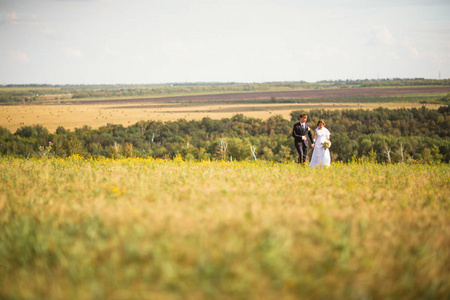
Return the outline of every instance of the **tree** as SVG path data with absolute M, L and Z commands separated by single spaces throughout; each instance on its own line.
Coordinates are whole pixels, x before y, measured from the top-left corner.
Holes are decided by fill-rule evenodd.
M 337 155 L 337 159 L 346 162 L 350 161 L 353 156 L 355 155 L 352 140 L 344 133 L 333 133 L 332 136 L 332 146 L 329 151 L 336 153 Z
M 30 126 L 25 126 L 18 128 L 15 133 L 15 135 L 25 138 L 28 138 L 37 137 L 37 133 L 36 129 Z
M 62 126 L 59 126 L 56 130 L 56 134 L 58 135 L 62 135 L 67 133 L 66 129 Z

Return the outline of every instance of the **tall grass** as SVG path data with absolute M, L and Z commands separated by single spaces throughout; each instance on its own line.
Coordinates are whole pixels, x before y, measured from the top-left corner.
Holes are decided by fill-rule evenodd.
M 68 159 L 26 160 L 0 158 L 0 298 L 13 299 L 355 299 L 415 299 L 420 298 L 443 299 L 449 296 L 450 234 L 450 165 L 421 165 L 333 164 L 330 168 L 313 170 L 293 164 L 275 164 L 267 162 L 191 162 L 135 159 L 119 160 L 85 160 L 75 156 Z

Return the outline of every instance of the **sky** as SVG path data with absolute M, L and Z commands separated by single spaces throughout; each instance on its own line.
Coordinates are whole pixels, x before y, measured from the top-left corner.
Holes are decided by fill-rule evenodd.
M 400 78 L 450 78 L 450 0 L 202 0 L 0 0 L 0 84 L 136 84 L 202 82 L 228 82 L 315 81 L 328 80 Z

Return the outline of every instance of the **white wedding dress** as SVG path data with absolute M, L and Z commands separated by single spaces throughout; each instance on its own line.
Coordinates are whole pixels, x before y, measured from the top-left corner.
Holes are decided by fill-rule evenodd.
M 327 140 L 327 136 L 330 137 L 330 132 L 324 126 L 322 129 L 316 128 L 315 133 L 316 131 L 316 140 L 310 164 L 310 168 L 315 168 L 321 166 L 329 166 L 331 161 L 330 153 L 329 149 L 324 149 L 322 145 L 322 143 L 326 141 Z

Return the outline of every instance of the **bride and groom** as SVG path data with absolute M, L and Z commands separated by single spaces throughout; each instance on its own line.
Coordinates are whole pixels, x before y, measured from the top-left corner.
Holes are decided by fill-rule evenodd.
M 299 156 L 298 162 L 304 164 L 306 161 L 308 146 L 308 136 L 311 141 L 311 147 L 314 148 L 310 163 L 310 167 L 313 168 L 320 166 L 329 166 L 331 161 L 330 152 L 328 148 L 331 144 L 330 139 L 330 132 L 325 128 L 325 124 L 322 119 L 318 121 L 317 126 L 314 132 L 314 138 L 313 138 L 310 127 L 307 121 L 308 116 L 304 112 L 300 116 L 300 122 L 294 124 L 292 135 L 295 141 L 295 148 L 297 149 Z

